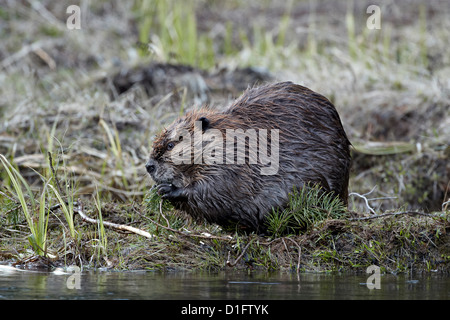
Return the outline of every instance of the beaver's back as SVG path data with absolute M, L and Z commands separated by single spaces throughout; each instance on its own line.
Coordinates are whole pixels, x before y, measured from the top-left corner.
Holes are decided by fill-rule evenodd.
M 333 191 L 347 204 L 349 171 L 351 164 L 349 142 L 336 109 L 330 101 L 321 95 L 305 87 L 288 82 L 273 84 L 246 91 L 225 113 L 242 120 L 246 128 L 263 129 L 278 129 L 280 145 L 280 169 L 278 176 L 282 177 L 286 184 L 297 185 L 305 181 L 320 183 L 325 190 Z M 267 175 L 266 180 L 274 179 Z

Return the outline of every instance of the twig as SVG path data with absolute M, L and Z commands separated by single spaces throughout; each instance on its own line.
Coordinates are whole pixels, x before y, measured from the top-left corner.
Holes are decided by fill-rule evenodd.
M 106 227 L 116 229 L 116 230 L 127 231 L 143 236 L 147 238 L 153 239 L 154 236 L 148 232 L 134 227 L 123 225 L 113 223 L 105 221 L 103 221 L 103 225 Z M 79 202 L 77 212 L 84 221 L 97 224 L 99 223 L 99 220 L 97 219 L 90 218 L 85 215 L 80 201 Z
M 286 244 L 284 240 L 284 238 L 281 238 L 283 244 L 285 249 L 288 254 L 290 258 L 291 259 L 292 259 L 292 255 L 290 254 L 289 249 L 288 249 Z
M 126 231 L 137 234 L 143 236 L 147 238 L 153 239 L 153 235 L 143 230 L 134 227 L 123 225 L 113 223 L 105 221 L 103 221 L 103 225 L 106 227 L 122 231 Z M 78 213 L 83 221 L 90 223 L 97 224 L 100 222 L 98 219 L 91 218 L 87 216 L 84 212 L 83 207 L 81 201 L 77 201 L 79 202 L 74 202 L 74 213 Z M 61 204 L 58 204 L 51 207 L 50 210 L 55 210 L 59 208 Z
M 446 211 L 448 206 L 450 203 L 450 197 L 447 198 L 448 191 L 450 190 L 450 180 L 447 185 L 446 190 L 444 196 L 444 201 L 442 205 L 442 211 Z M 445 199 L 448 199 L 446 202 Z
M 446 210 L 448 205 L 450 204 L 450 200 L 449 200 L 445 202 L 443 202 L 442 207 L 442 211 Z
M 53 58 L 46 52 L 41 48 L 39 48 L 35 50 L 34 53 L 42 59 L 48 65 L 50 69 L 54 70 L 56 68 L 56 64 Z
M 236 265 L 246 252 L 248 248 L 253 241 L 253 238 L 245 247 L 240 255 L 238 256 L 234 262 L 231 262 L 230 257 L 230 250 L 228 253 L 228 257 L 226 263 L 227 266 L 230 267 L 234 267 Z
M 0 195 L 1 195 L 7 198 L 12 202 L 16 204 L 16 206 L 11 209 L 7 210 L 4 214 L 6 216 L 12 212 L 18 209 L 21 205 L 19 201 L 11 197 L 5 193 L 1 191 L 0 190 Z
M 59 182 L 56 171 L 53 166 L 53 161 L 51 152 L 48 152 L 49 163 L 53 176 L 54 179 L 59 192 L 62 197 L 63 194 L 62 189 Z
M 362 195 L 358 193 L 354 192 L 352 192 L 348 195 L 350 196 L 355 195 L 363 199 L 364 199 L 366 206 L 369 210 L 369 211 L 375 215 L 377 214 L 371 206 L 370 208 L 369 201 L 365 196 L 373 192 L 376 187 L 376 186 L 372 188 L 372 190 L 367 193 Z
M 112 223 L 107 221 L 103 221 L 104 226 L 112 229 L 134 233 L 148 238 L 153 239 L 155 236 L 146 231 L 130 226 Z M 212 239 L 216 239 L 226 241 L 232 240 L 232 237 L 222 237 L 210 235 L 188 234 L 184 233 L 180 231 L 160 224 L 148 217 L 145 217 L 153 223 L 160 227 L 178 234 L 195 238 Z M 81 219 L 86 222 L 96 224 L 100 222 L 98 219 L 91 218 L 87 216 L 84 212 L 82 204 L 80 200 L 74 203 L 74 213 L 79 214 Z M 62 205 L 56 204 L 50 208 L 51 212 L 57 209 Z M 136 213 L 142 216 L 136 209 L 134 209 Z
M 296 241 L 291 238 L 288 237 L 287 239 L 289 239 L 291 241 L 297 246 L 298 250 L 298 259 L 297 268 L 297 272 L 298 274 L 300 269 L 301 255 L 301 247 Z
M 161 199 L 159 208 L 160 210 L 160 216 L 162 216 L 165 220 L 167 224 L 167 228 L 168 226 L 170 229 L 170 224 L 168 220 L 165 216 L 162 211 L 163 199 L 162 201 Z M 159 223 L 159 219 L 158 217 L 158 221 Z

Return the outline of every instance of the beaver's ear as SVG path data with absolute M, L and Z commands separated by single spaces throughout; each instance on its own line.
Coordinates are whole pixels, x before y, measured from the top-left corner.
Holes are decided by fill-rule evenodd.
M 202 122 L 202 131 L 204 132 L 208 129 L 210 125 L 210 120 L 205 117 L 201 117 L 197 120 Z

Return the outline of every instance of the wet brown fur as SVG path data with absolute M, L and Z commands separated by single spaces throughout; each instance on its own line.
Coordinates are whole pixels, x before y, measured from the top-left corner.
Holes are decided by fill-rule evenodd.
M 195 218 L 203 218 L 210 222 L 224 225 L 236 224 L 241 227 L 259 232 L 265 232 L 265 216 L 274 208 L 285 208 L 288 202 L 288 195 L 294 187 L 300 188 L 308 182 L 320 184 L 325 191 L 332 191 L 347 204 L 349 172 L 351 163 L 349 143 L 338 114 L 332 103 L 321 95 L 301 86 L 288 82 L 284 82 L 249 89 L 224 112 L 219 112 L 203 108 L 193 111 L 178 119 L 165 130 L 155 139 L 149 163 L 155 166 L 151 174 L 158 186 L 161 194 L 172 202 L 176 208 L 183 210 Z M 169 143 L 178 144 L 177 138 L 170 139 L 181 127 L 193 132 L 194 122 L 203 117 L 209 120 L 208 128 L 220 129 L 223 133 L 226 129 L 279 129 L 279 169 L 277 175 L 260 175 L 261 164 L 188 164 L 174 165 L 170 158 L 170 152 L 167 148 Z

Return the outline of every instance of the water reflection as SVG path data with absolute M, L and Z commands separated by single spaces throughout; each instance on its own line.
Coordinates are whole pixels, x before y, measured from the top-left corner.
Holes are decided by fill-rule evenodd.
M 69 289 L 67 283 L 71 274 L 43 273 L 0 268 L 0 299 L 165 299 L 263 299 L 280 300 L 303 299 L 450 299 L 450 277 L 437 275 L 416 276 L 412 278 L 408 276 L 382 275 L 380 281 L 381 288 L 369 290 L 366 284 L 368 275 L 323 274 L 307 273 L 297 274 L 293 273 L 233 272 L 205 273 L 165 273 L 145 271 L 123 272 L 83 272 L 79 275 L 80 289 Z

